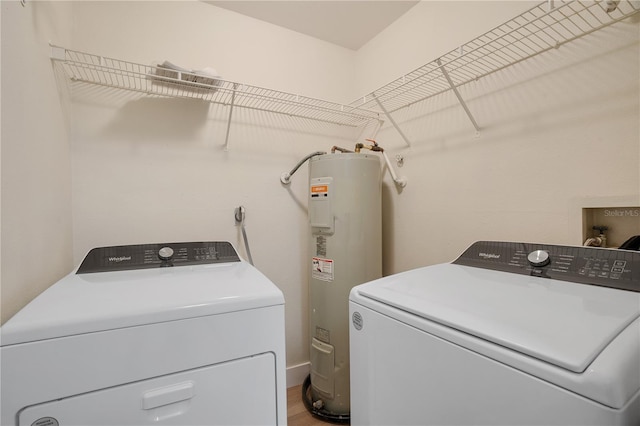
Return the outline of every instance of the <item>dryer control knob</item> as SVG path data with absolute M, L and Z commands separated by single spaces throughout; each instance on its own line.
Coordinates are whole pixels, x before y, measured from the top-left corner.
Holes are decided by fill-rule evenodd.
M 533 266 L 538 267 L 547 266 L 550 262 L 550 257 L 548 252 L 544 250 L 535 250 L 529 254 L 527 258 L 529 262 Z
M 158 256 L 161 260 L 166 261 L 171 260 L 174 254 L 174 250 L 170 247 L 166 246 L 161 248 L 158 252 Z

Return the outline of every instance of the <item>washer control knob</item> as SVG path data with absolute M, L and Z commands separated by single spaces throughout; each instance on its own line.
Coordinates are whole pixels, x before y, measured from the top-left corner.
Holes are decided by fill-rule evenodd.
M 158 256 L 161 260 L 166 261 L 171 260 L 174 254 L 174 250 L 170 247 L 166 246 L 161 248 L 158 252 Z
M 535 250 L 529 254 L 527 258 L 530 264 L 535 267 L 540 267 L 548 265 L 550 262 L 550 257 L 548 252 L 544 250 Z

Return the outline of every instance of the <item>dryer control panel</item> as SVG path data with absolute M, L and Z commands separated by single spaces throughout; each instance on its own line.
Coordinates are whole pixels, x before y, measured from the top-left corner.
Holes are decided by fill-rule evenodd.
M 640 252 L 622 250 L 526 243 L 508 242 L 478 241 L 471 246 L 452 263 L 469 266 L 580 283 L 640 292 Z
M 179 243 L 160 243 L 93 248 L 86 256 L 76 273 L 79 274 L 100 272 L 128 270 L 215 263 L 237 262 L 241 261 L 232 245 L 228 242 L 183 242 Z

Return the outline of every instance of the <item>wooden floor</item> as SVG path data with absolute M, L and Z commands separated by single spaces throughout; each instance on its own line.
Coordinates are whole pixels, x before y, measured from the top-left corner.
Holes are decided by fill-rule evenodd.
M 305 407 L 302 401 L 302 385 L 292 387 L 287 389 L 287 408 L 288 426 L 325 426 L 330 425 L 333 423 L 325 422 L 312 416 Z

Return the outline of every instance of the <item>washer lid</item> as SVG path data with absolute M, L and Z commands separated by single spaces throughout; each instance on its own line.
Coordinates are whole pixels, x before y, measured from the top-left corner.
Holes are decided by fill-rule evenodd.
M 150 269 L 143 269 L 68 275 L 45 291 L 4 324 L 0 330 L 2 346 L 73 335 L 197 317 L 284 304 L 283 294 L 275 285 L 256 269 L 244 261 L 227 263 L 207 264 Z
M 377 301 L 396 309 L 410 313 L 574 372 L 582 372 L 618 334 L 640 315 L 640 293 L 607 288 L 451 264 L 443 264 L 421 268 L 380 279 L 354 288 L 357 295 Z M 384 313 L 393 317 L 395 309 L 385 309 Z

